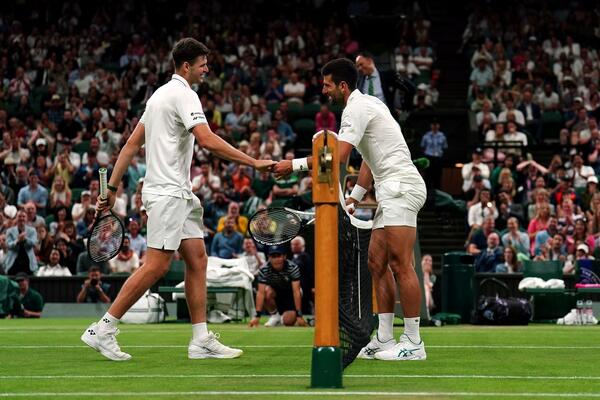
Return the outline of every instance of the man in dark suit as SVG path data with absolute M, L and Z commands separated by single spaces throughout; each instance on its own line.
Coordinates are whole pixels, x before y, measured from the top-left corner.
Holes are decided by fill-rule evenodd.
M 530 133 L 534 134 L 538 143 L 542 143 L 542 130 L 541 113 L 541 109 L 539 105 L 533 102 L 533 93 L 529 90 L 524 91 L 521 103 L 517 109 L 522 112 L 525 118 L 526 124 L 526 128 Z
M 393 71 L 379 71 L 376 67 L 373 57 L 370 53 L 362 52 L 355 58 L 356 66 L 359 72 L 359 79 L 357 83 L 357 88 L 364 94 L 372 95 L 378 98 L 383 102 L 393 111 L 393 106 L 395 86 L 395 75 Z
M 475 272 L 495 272 L 496 265 L 503 262 L 503 250 L 501 246 L 499 246 L 500 240 L 499 235 L 494 232 L 489 234 L 487 241 L 487 248 L 481 251 L 477 257 L 475 263 Z

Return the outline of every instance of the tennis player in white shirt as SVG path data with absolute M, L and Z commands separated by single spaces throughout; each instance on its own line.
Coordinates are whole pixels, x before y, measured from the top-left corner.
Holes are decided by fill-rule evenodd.
M 413 161 L 399 125 L 393 118 L 385 104 L 375 97 L 363 94 L 356 87 L 358 74 L 355 65 L 347 59 L 335 59 L 326 64 L 322 70 L 324 81 L 322 90 L 332 101 L 345 104 L 338 137 L 340 162 L 345 164 L 353 147 L 357 148 L 364 160 L 360 169 L 358 180 L 347 202 L 347 206 L 359 204 L 373 180 L 378 206 L 374 219 L 369 249 L 369 268 L 373 278 L 377 296 L 379 324 L 377 332 L 368 345 L 360 351 L 358 358 L 389 360 L 426 360 L 426 352 L 419 333 L 421 290 L 413 264 L 413 249 L 416 238 L 417 214 L 426 201 L 426 186 Z M 275 176 L 284 176 L 296 171 L 306 170 L 312 167 L 312 157 L 280 161 L 275 168 Z M 397 342 L 393 335 L 393 325 L 396 290 L 393 273 L 400 286 L 400 297 L 405 319 L 405 330 Z
M 81 337 L 83 341 L 109 359 L 117 361 L 129 360 L 131 356 L 120 349 L 115 337 L 119 320 L 138 299 L 168 271 L 173 251 L 178 250 L 186 263 L 185 280 L 185 292 L 192 324 L 192 339 L 188 348 L 188 357 L 192 359 L 215 358 L 236 358 L 242 354 L 242 350 L 230 348 L 221 344 L 215 334 L 208 332 L 206 322 L 206 280 L 207 258 L 203 236 L 202 207 L 200 201 L 191 191 L 190 171 L 195 139 L 203 147 L 219 157 L 263 171 L 273 169 L 274 161 L 256 160 L 233 147 L 212 132 L 208 124 L 198 96 L 191 88 L 192 84 L 201 82 L 203 77 L 208 72 L 207 57 L 210 51 L 205 45 L 192 38 L 184 38 L 175 44 L 172 53 L 176 71 L 171 80 L 156 91 L 148 101 L 143 116 L 120 153 L 109 181 L 107 201 L 98 201 L 98 210 L 114 207 L 116 189 L 132 159 L 145 144 L 147 168 L 142 194 L 148 216 L 148 230 L 146 262 L 125 283 L 107 313 L 96 323 L 91 324 Z

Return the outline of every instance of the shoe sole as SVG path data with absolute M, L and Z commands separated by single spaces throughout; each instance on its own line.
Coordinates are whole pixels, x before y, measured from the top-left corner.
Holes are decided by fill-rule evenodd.
M 370 356 L 359 354 L 356 358 L 358 359 L 373 360 L 375 359 L 374 356 Z
M 392 358 L 388 359 L 378 358 L 375 357 L 375 359 L 382 361 L 424 361 L 426 360 L 426 356 L 418 356 L 420 357 L 404 358 Z
M 242 354 L 243 356 L 243 351 L 239 353 L 234 355 L 224 355 L 208 354 L 192 355 L 188 353 L 188 358 L 191 359 L 232 359 L 239 358 Z
M 87 345 L 91 348 L 98 352 L 106 358 L 112 361 L 127 361 L 131 359 L 131 355 L 127 358 L 118 358 L 111 355 L 113 353 L 110 353 L 106 351 L 95 343 L 84 333 L 81 337 L 80 339 Z

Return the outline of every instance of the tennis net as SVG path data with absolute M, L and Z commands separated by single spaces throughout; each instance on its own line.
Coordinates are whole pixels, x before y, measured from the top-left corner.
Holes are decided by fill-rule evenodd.
M 343 206 L 344 200 L 341 194 L 338 220 L 339 242 L 339 264 L 338 280 L 339 286 L 339 332 L 343 366 L 345 368 L 352 363 L 360 351 L 370 340 L 371 333 L 375 327 L 376 320 L 373 314 L 372 293 L 372 282 L 370 273 L 368 269 L 368 250 L 371 233 L 372 221 L 362 221 L 348 214 Z

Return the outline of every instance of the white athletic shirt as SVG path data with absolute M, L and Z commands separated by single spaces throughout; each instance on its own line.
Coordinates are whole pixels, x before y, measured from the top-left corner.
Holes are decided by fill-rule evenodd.
M 207 123 L 199 97 L 190 87 L 187 81 L 177 74 L 173 74 L 172 80 L 159 88 L 150 98 L 147 102 L 145 111 L 141 118 L 140 122 L 144 124 L 145 132 L 146 164 L 147 168 L 142 193 L 162 195 L 188 199 L 192 198 L 190 171 L 193 154 L 194 135 L 190 132 L 194 126 Z
M 407 191 L 419 185 L 425 185 L 422 178 L 412 161 L 411 155 L 398 123 L 393 118 L 385 104 L 376 97 L 363 94 L 358 90 L 354 90 L 349 97 L 342 114 L 340 130 L 338 139 L 354 145 L 360 153 L 372 172 L 378 194 L 378 200 L 381 200 L 378 186 L 387 181 L 399 182 L 401 191 Z

